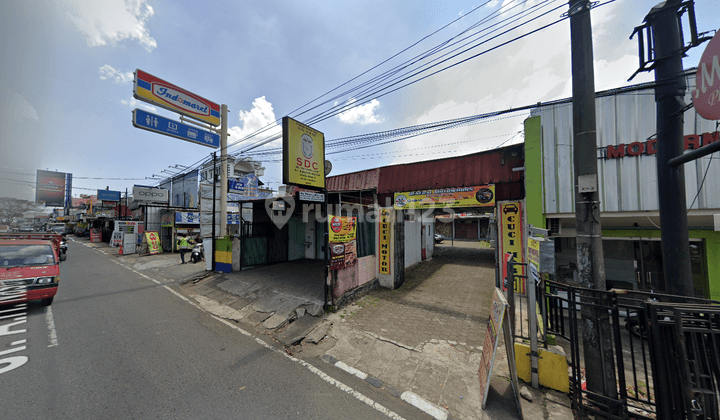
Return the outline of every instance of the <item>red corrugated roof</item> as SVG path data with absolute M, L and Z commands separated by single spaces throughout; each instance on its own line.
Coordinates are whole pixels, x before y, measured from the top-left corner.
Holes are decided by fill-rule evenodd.
M 496 184 L 498 198 L 518 198 L 518 194 L 523 195 L 518 189 L 522 190 L 524 171 L 513 171 L 513 168 L 524 166 L 523 144 L 519 144 L 463 156 L 376 168 L 327 178 L 327 190 L 332 191 L 352 191 L 377 188 L 377 194 L 386 194 L 424 189 L 431 189 Z

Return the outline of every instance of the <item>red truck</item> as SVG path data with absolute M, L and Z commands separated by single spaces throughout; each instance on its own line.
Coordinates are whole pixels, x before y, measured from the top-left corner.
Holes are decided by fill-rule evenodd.
M 7 234 L 0 234 L 0 305 L 38 300 L 44 305 L 50 305 L 57 291 L 60 278 L 60 269 L 59 264 L 61 260 L 60 246 L 62 241 L 62 236 L 58 234 L 46 233 L 11 233 Z

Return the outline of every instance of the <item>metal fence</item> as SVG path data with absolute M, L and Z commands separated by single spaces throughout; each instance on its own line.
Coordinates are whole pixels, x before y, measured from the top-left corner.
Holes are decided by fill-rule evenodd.
M 720 358 L 720 308 L 715 301 L 635 291 L 600 291 L 545 280 L 539 287 L 538 299 L 545 333 L 552 335 L 568 354 L 573 408 L 582 413 L 608 419 L 644 418 L 655 419 L 705 418 L 719 420 Z M 615 392 L 588 389 L 585 379 L 586 369 L 599 367 L 602 372 L 608 363 L 612 364 L 617 384 Z M 599 326 L 597 343 L 610 343 L 603 348 L 583 348 L 583 323 L 588 321 L 588 313 L 594 313 L 595 318 L 589 320 Z M 592 366 L 587 366 L 585 353 L 591 353 Z M 542 343 L 547 347 L 549 339 Z

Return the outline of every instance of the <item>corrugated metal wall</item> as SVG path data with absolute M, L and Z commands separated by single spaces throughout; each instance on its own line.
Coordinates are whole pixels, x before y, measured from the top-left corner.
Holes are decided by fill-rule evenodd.
M 539 108 L 533 112 L 533 116 L 541 115 L 545 213 L 574 213 L 574 183 L 572 129 L 572 104 L 559 104 Z M 601 195 L 601 212 L 614 212 L 658 210 L 656 156 L 641 154 L 636 156 L 609 159 L 598 157 L 598 178 Z M 649 89 L 596 98 L 597 138 L 599 154 L 609 145 L 614 146 L 636 142 L 644 143 L 656 133 L 656 109 L 654 91 Z M 720 209 L 720 152 L 715 154 L 711 162 L 710 156 L 685 164 L 686 198 L 688 208 L 698 191 L 706 170 L 710 166 L 702 189 L 693 209 Z M 703 119 L 691 108 L 685 115 L 685 135 L 716 132 L 715 122 Z M 692 101 L 689 92 L 685 99 L 688 104 Z M 694 80 L 688 79 L 688 86 L 694 85 Z

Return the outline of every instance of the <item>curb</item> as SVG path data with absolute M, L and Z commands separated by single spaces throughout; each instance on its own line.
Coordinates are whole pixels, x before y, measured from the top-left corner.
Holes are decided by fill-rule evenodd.
M 375 387 L 382 389 L 394 397 L 399 398 L 403 401 L 417 408 L 436 419 L 441 420 L 447 420 L 449 417 L 449 412 L 442 408 L 438 407 L 414 393 L 410 391 L 402 392 L 391 386 L 385 383 L 381 380 L 366 373 L 350 366 L 332 356 L 326 355 L 322 355 L 319 359 L 365 381 Z

